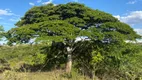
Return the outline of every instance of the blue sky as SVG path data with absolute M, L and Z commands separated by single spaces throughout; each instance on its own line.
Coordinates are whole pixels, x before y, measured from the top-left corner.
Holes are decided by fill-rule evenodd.
M 142 0 L 1 0 L 0 3 L 0 25 L 3 25 L 6 31 L 12 28 L 12 27 L 16 27 L 13 25 L 24 15 L 26 11 L 28 11 L 31 7 L 36 6 L 44 5 L 49 3 L 60 4 L 64 4 L 70 2 L 77 2 L 82 3 L 89 7 L 93 9 L 98 9 L 106 12 L 111 14 L 115 17 L 116 17 L 121 21 L 129 24 L 136 31 L 140 34 L 142 35 L 142 9 L 141 4 L 142 6 Z

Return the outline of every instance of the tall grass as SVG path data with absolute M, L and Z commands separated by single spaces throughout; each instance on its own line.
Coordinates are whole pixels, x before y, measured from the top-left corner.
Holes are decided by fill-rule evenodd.
M 88 77 L 82 76 L 78 74 L 74 73 L 73 72 L 71 77 L 69 77 L 63 72 L 65 71 L 57 70 L 55 71 L 47 72 L 32 72 L 34 73 L 30 72 L 22 72 L 8 71 L 2 72 L 4 73 L 0 75 L 0 80 L 90 80 Z

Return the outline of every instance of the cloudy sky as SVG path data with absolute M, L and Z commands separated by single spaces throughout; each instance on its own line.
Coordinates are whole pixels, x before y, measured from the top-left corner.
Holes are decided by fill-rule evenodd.
M 32 7 L 35 6 L 46 5 L 44 4 L 54 3 L 55 5 L 60 4 L 64 4 L 70 2 L 77 2 L 82 3 L 89 7 L 93 9 L 98 9 L 106 12 L 111 14 L 115 17 L 119 19 L 121 21 L 129 24 L 136 31 L 140 34 L 142 35 L 142 9 L 141 4 L 142 6 L 142 0 L 1 0 L 0 3 L 0 25 L 3 25 L 6 31 L 12 28 L 12 27 L 16 27 L 14 25 L 19 19 L 20 21 L 20 17 L 22 17 L 25 13 L 27 11 Z

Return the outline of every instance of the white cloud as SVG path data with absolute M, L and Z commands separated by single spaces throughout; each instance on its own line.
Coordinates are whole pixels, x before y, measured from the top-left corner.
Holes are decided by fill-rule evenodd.
M 37 3 L 41 3 L 43 1 L 41 0 L 37 0 Z
M 9 21 L 16 22 L 20 20 L 21 19 L 17 18 L 12 18 L 8 20 L 11 20 Z
M 11 16 L 9 15 L 14 15 L 14 13 L 13 13 L 8 9 L 0 9 L 0 16 L 6 15 Z
M 120 21 L 128 24 L 132 26 L 137 25 L 138 25 L 142 26 L 142 11 L 133 11 L 124 16 L 116 15 L 114 17 L 118 18 Z M 140 35 L 142 35 L 142 27 L 139 27 L 139 29 L 133 29 Z M 141 39 L 141 41 L 142 41 L 142 40 Z
M 121 21 L 127 23 L 131 25 L 138 24 L 142 24 L 142 11 L 133 11 L 129 13 L 125 16 L 123 16 L 117 15 L 113 17 L 115 17 L 119 19 Z
M 133 4 L 137 3 L 137 0 L 135 0 L 127 2 L 127 4 Z
M 54 4 L 54 6 L 57 6 L 59 4 Z
M 142 36 L 142 29 L 134 29 L 138 34 Z M 142 39 L 137 39 L 137 43 L 138 42 L 142 43 Z
M 118 19 L 119 21 L 121 17 L 119 16 L 121 15 L 114 15 L 114 17 Z
M 4 9 L 7 10 L 9 12 L 13 12 L 9 9 Z
M 49 4 L 53 2 L 53 0 L 50 0 L 46 2 L 41 3 L 44 5 Z
M 30 1 L 29 5 L 34 6 L 35 4 L 31 2 Z
M 140 35 L 142 35 L 142 29 L 133 29 Z
M 134 11 L 130 12 L 127 16 L 121 17 L 121 21 L 125 22 L 129 24 L 141 24 L 142 22 L 142 11 Z

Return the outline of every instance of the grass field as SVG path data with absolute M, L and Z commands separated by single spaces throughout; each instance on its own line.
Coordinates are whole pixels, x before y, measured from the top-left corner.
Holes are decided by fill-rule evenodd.
M 24 72 L 20 73 L 20 72 L 6 71 L 5 72 L 0 74 L 0 80 L 89 80 L 89 78 L 82 76 L 81 76 L 77 74 L 72 74 L 72 77 L 71 77 L 67 75 L 61 71 L 57 71 L 45 72 L 32 72 L 34 73 Z

